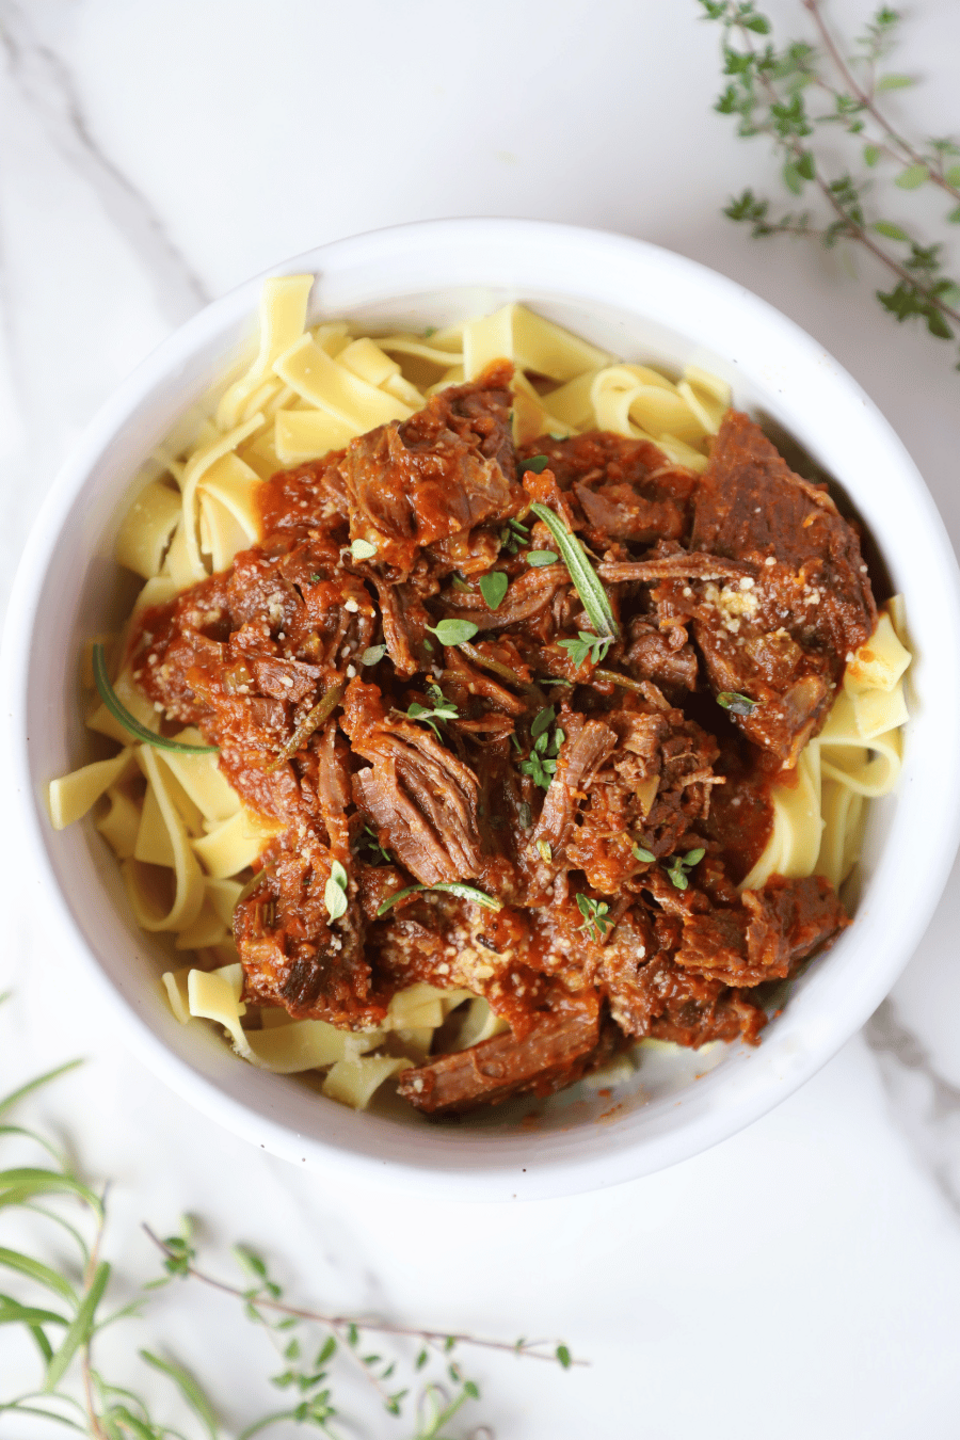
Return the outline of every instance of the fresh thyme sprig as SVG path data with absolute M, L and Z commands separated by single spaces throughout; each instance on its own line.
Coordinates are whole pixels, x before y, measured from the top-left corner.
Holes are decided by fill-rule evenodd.
M 849 242 L 867 250 L 892 276 L 892 287 L 874 292 L 884 309 L 900 322 L 917 317 L 935 338 L 954 342 L 960 332 L 960 284 L 948 268 L 943 249 L 959 234 L 951 228 L 960 224 L 960 144 L 951 137 L 932 137 L 918 144 L 907 139 L 882 110 L 879 96 L 914 84 L 912 78 L 881 65 L 895 43 L 901 14 L 886 4 L 878 9 L 849 54 L 834 38 L 823 16 L 821 0 L 801 0 L 812 21 L 817 44 L 794 40 L 780 48 L 771 40 L 772 25 L 751 0 L 698 0 L 707 19 L 721 24 L 724 71 L 728 83 L 714 106 L 720 114 L 736 117 L 741 137 L 766 136 L 781 159 L 783 184 L 793 195 L 816 198 L 818 208 L 775 214 L 771 201 L 746 188 L 724 211 L 733 220 L 748 224 L 755 238 L 784 233 L 816 240 L 827 248 Z M 942 193 L 948 205 L 941 237 L 934 240 L 883 213 L 877 180 L 888 179 L 903 193 L 930 186 Z M 843 161 L 833 160 L 838 136 L 843 137 Z
M 558 642 L 559 646 L 567 650 L 572 664 L 578 671 L 589 657 L 595 667 L 599 665 L 611 643 L 609 638 L 597 636 L 583 631 L 578 631 L 578 638 L 563 639 Z
M 0 1206 L 8 1216 L 28 1211 L 33 1235 L 39 1224 L 53 1226 L 56 1261 L 0 1246 L 0 1271 L 17 1294 L 0 1293 L 0 1333 L 24 1332 L 37 1354 L 37 1380 L 17 1394 L 0 1393 L 0 1414 L 56 1424 L 95 1440 L 187 1440 L 181 1431 L 163 1422 L 131 1387 L 135 1379 L 116 1384 L 100 1368 L 94 1357 L 96 1339 L 105 1326 L 140 1313 L 147 1299 L 107 1311 L 113 1279 L 110 1264 L 100 1257 L 107 1215 L 105 1198 L 88 1185 L 45 1137 L 6 1120 L 13 1108 L 72 1068 L 77 1061 L 38 1076 L 0 1100 L 0 1139 L 6 1147 L 35 1147 L 41 1159 L 0 1170 Z M 145 1294 L 177 1279 L 204 1284 L 242 1305 L 247 1318 L 266 1331 L 281 1368 L 270 1379 L 285 1401 L 245 1426 L 235 1440 L 247 1440 L 285 1421 L 307 1426 L 335 1440 L 342 1440 L 341 1420 L 356 1435 L 357 1426 L 339 1414 L 334 1388 L 340 1363 L 352 1364 L 368 1379 L 388 1415 L 415 1423 L 414 1440 L 440 1440 L 457 1411 L 480 1397 L 478 1384 L 463 1373 L 455 1351 L 468 1346 L 550 1361 L 565 1369 L 581 1364 L 562 1342 L 500 1341 L 325 1312 L 291 1304 L 262 1256 L 249 1246 L 235 1246 L 234 1255 L 243 1272 L 243 1283 L 233 1285 L 212 1276 L 199 1266 L 190 1224 L 184 1222 L 179 1233 L 162 1240 L 143 1227 L 163 1254 L 163 1276 L 143 1286 Z M 141 1363 L 167 1380 L 195 1420 L 194 1434 L 209 1440 L 226 1440 L 227 1433 L 199 1378 L 186 1366 L 154 1349 L 141 1348 L 130 1365 Z M 372 1336 L 401 1343 L 394 1358 L 377 1352 Z M 404 1359 L 403 1341 L 418 1343 L 415 1361 Z M 4 1370 L 0 1387 L 11 1379 Z
M 564 731 L 556 723 L 557 718 L 555 708 L 551 706 L 542 708 L 535 717 L 531 725 L 531 736 L 533 743 L 530 753 L 519 765 L 520 772 L 530 776 L 539 787 L 547 791 L 556 772 L 559 750 L 565 738 Z
M 664 868 L 674 887 L 679 890 L 684 891 L 688 888 L 688 880 L 687 871 L 695 867 L 705 856 L 705 849 L 699 847 L 688 852 L 682 857 L 678 854 L 674 855 L 669 862 L 664 864 Z
M 411 703 L 406 712 L 407 716 L 429 726 L 434 732 L 438 739 L 443 739 L 436 720 L 443 722 L 458 718 L 459 713 L 457 705 L 446 697 L 438 685 L 431 683 L 427 685 L 427 694 L 432 703 L 432 709 L 417 702 Z
M 578 892 L 575 897 L 576 904 L 583 918 L 580 927 L 584 932 L 588 933 L 595 942 L 601 943 L 614 923 L 609 914 L 609 904 Z

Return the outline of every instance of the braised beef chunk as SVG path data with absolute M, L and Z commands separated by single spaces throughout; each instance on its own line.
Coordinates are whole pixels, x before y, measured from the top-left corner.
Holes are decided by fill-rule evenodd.
M 478 779 L 472 770 L 442 746 L 430 731 L 409 720 L 385 715 L 378 688 L 353 679 L 345 697 L 342 724 L 355 755 L 372 761 L 372 768 L 358 770 L 353 777 L 354 798 L 360 811 L 373 823 L 380 840 L 421 883 L 428 885 L 475 877 L 481 868 L 481 843 L 477 818 Z
M 793 768 L 803 744 L 823 726 L 836 684 L 849 657 L 865 642 L 876 626 L 876 609 L 856 532 L 841 516 L 824 488 L 811 485 L 793 473 L 757 425 L 738 412 L 727 413 L 696 494 L 692 547 L 753 565 L 755 573 L 736 582 L 700 586 L 691 612 L 694 632 L 714 691 L 745 694 L 755 703 L 749 713 L 736 716 L 738 725 L 785 768 Z
M 422 549 L 456 538 L 465 544 L 472 530 L 484 522 L 502 521 L 518 513 L 524 498 L 515 481 L 515 464 L 510 432 L 510 366 L 495 365 L 476 383 L 444 390 L 405 423 L 392 422 L 350 443 L 341 464 L 349 505 L 351 541 L 360 539 L 376 546 L 376 563 L 390 567 L 394 579 L 407 579 Z
M 585 518 L 588 539 L 603 549 L 613 540 L 623 540 L 642 545 L 652 545 L 659 539 L 682 540 L 689 531 L 696 478 L 691 471 L 673 463 L 650 441 L 628 439 L 601 431 L 558 440 L 543 436 L 521 448 L 523 458 L 544 454 L 561 490 L 574 492 Z
M 437 1115 L 463 1112 L 485 1103 L 496 1103 L 511 1096 L 531 1092 L 541 1097 L 572 1083 L 611 1055 L 613 1048 L 609 1040 L 601 1047 L 599 1018 L 597 1013 L 541 1015 L 523 1040 L 508 1032 L 479 1043 L 463 1051 L 441 1056 L 426 1065 L 401 1072 L 398 1078 L 398 1092 L 426 1114 Z
M 512 446 L 510 368 L 496 364 L 474 383 L 446 388 L 406 422 L 382 426 L 321 461 L 273 476 L 260 493 L 265 537 L 220 574 L 144 616 L 131 653 L 136 680 L 172 724 L 195 723 L 220 750 L 223 774 L 273 833 L 233 921 L 248 1001 L 358 1029 L 381 1025 L 393 994 L 419 981 L 484 997 L 510 1030 L 402 1072 L 399 1092 L 425 1114 L 443 1116 L 524 1094 L 545 1095 L 580 1077 L 629 1042 L 649 1035 L 693 1047 L 715 1040 L 756 1042 L 767 1017 L 756 986 L 791 976 L 808 955 L 831 944 L 849 920 L 827 880 L 771 878 L 758 890 L 739 889 L 772 834 L 771 771 L 794 764 L 803 744 L 823 723 L 848 656 L 868 637 L 877 618 L 856 535 L 824 492 L 796 477 L 745 415 L 726 417 L 702 478 L 670 461 L 653 443 L 597 433 Z M 549 506 L 581 542 L 617 620 L 617 637 L 603 644 L 549 528 L 528 509 L 531 501 Z M 726 690 L 738 704 L 725 713 L 713 697 Z

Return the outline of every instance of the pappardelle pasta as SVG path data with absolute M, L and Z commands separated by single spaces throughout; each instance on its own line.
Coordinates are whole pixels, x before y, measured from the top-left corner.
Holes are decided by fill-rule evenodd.
M 370 337 L 341 321 L 307 324 L 310 275 L 265 283 L 257 357 L 225 390 L 194 442 L 145 485 L 117 533 L 117 560 L 145 581 L 123 634 L 107 642 L 108 672 L 86 723 L 122 748 L 51 783 L 49 809 L 58 829 L 89 813 L 119 860 L 135 921 L 193 959 L 162 977 L 175 1016 L 216 1021 L 244 1060 L 282 1074 L 323 1069 L 323 1093 L 361 1108 L 391 1076 L 419 1109 L 441 1114 L 526 1091 L 547 1094 L 645 1036 L 690 1044 L 757 1035 L 765 1019 L 759 985 L 786 975 L 848 922 L 836 895 L 857 862 L 867 800 L 891 791 L 899 774 L 907 652 L 900 600 L 877 615 L 854 533 L 822 490 L 794 477 L 754 425 L 731 410 L 728 386 L 694 366 L 673 380 L 652 365 L 625 363 L 519 304 L 441 330 Z M 313 858 L 296 885 L 323 889 L 324 902 L 291 910 L 288 870 L 296 848 Z M 287 588 L 311 611 L 314 639 L 297 638 Z M 764 472 L 742 504 L 730 499 L 730 474 Z M 312 545 L 314 572 L 280 577 L 283 564 Z M 252 725 L 276 737 L 271 751 L 250 759 Z M 177 668 L 184 634 L 193 646 L 189 685 Z M 300 794 L 295 837 L 281 782 Z M 353 945 L 353 991 L 343 998 L 345 956 Z M 87 682 L 104 653 L 90 651 Z

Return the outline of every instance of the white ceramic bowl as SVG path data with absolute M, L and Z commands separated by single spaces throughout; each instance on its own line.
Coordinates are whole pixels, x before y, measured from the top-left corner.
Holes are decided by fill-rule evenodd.
M 314 318 L 344 316 L 378 327 L 439 325 L 519 299 L 618 355 L 680 365 L 691 361 L 731 381 L 736 404 L 786 430 L 847 492 L 871 531 L 906 602 L 914 653 L 910 721 L 903 774 L 896 793 L 875 805 L 870 815 L 855 922 L 831 951 L 808 967 L 757 1048 L 716 1046 L 704 1055 L 655 1053 L 612 1098 L 580 1087 L 538 1107 L 538 1123 L 520 1122 L 516 1105 L 452 1127 L 431 1125 L 418 1116 L 355 1114 L 287 1079 L 263 1073 L 236 1059 L 208 1028 L 178 1025 L 160 995 L 163 944 L 135 927 L 116 867 L 90 823 L 56 834 L 48 823 L 43 793 L 50 778 L 74 766 L 85 750 L 77 694 L 78 657 L 83 639 L 116 623 L 122 603 L 112 541 L 135 475 L 150 452 L 235 360 L 253 332 L 261 280 L 256 278 L 199 314 L 156 351 L 97 416 L 49 495 L 18 574 L 5 643 L 4 684 L 10 712 L 9 737 L 25 835 L 49 905 L 97 981 L 128 1041 L 183 1096 L 236 1132 L 295 1163 L 460 1199 L 543 1197 L 604 1187 L 660 1169 L 727 1137 L 786 1097 L 830 1058 L 879 1003 L 912 953 L 945 885 L 960 826 L 960 746 L 943 744 L 960 714 L 960 610 L 956 562 L 930 496 L 895 434 L 853 380 L 807 334 L 740 286 L 670 252 L 610 234 L 526 221 L 456 220 L 389 229 L 334 243 L 280 265 L 273 273 L 315 271 Z

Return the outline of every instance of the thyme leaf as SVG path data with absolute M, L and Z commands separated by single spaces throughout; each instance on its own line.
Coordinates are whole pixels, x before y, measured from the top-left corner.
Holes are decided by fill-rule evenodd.
M 366 824 L 357 844 L 368 851 L 371 863 L 376 864 L 394 864 L 394 858 L 387 849 L 380 844 L 378 836 L 371 826 Z
M 449 618 L 440 620 L 437 626 L 427 627 L 431 633 L 435 634 L 442 645 L 453 647 L 458 646 L 473 639 L 478 632 L 479 627 L 474 622 Z
M 583 918 L 580 929 L 587 933 L 598 943 L 602 942 L 613 925 L 613 920 L 609 916 L 609 904 L 577 892 L 574 899 Z
M 688 852 L 682 857 L 678 855 L 673 856 L 669 864 L 664 865 L 666 872 L 675 888 L 684 892 L 688 887 L 688 881 L 687 870 L 691 869 L 703 859 L 705 854 L 705 849 L 699 847 Z
M 579 671 L 589 657 L 593 665 L 597 666 L 604 657 L 611 643 L 610 639 L 600 637 L 580 630 L 577 639 L 563 639 L 558 642 L 559 646 L 567 650 L 575 668 Z
M 757 702 L 744 694 L 737 692 L 724 692 L 717 692 L 716 699 L 718 704 L 735 715 L 742 716 L 749 716 L 756 706 Z
M 455 703 L 444 696 L 438 685 L 431 683 L 427 685 L 427 693 L 433 704 L 433 709 L 416 702 L 411 703 L 406 712 L 408 717 L 429 725 L 439 739 L 443 739 L 435 720 L 445 721 L 458 718 L 459 710 Z
M 492 611 L 496 611 L 505 597 L 509 586 L 509 578 L 504 571 L 491 570 L 482 576 L 479 581 L 479 587 L 484 600 L 488 608 Z
M 530 528 L 514 517 L 501 529 L 499 538 L 501 549 L 508 555 L 516 555 L 529 541 Z
M 556 772 L 559 750 L 565 738 L 563 730 L 556 724 L 556 710 L 551 706 L 539 710 L 531 725 L 532 748 L 526 758 L 520 762 L 519 768 L 522 773 L 529 776 L 540 787 L 547 791 Z
M 330 920 L 334 921 L 342 917 L 348 909 L 348 874 L 341 862 L 334 860 L 331 866 L 331 873 L 326 883 L 324 893 L 324 902 Z

